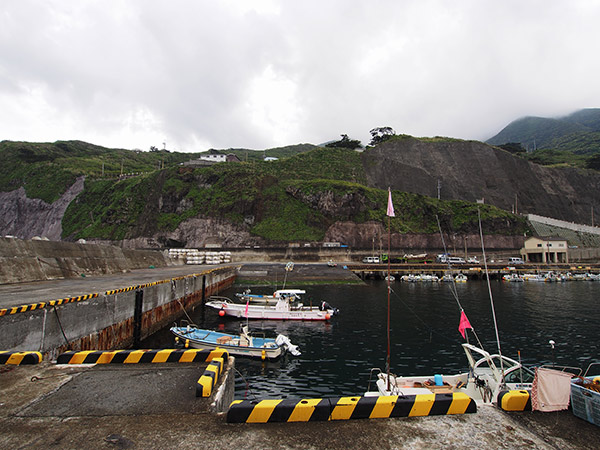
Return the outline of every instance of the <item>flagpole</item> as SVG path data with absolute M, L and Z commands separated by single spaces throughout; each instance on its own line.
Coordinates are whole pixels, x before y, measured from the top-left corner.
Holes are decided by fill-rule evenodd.
M 390 391 L 390 363 L 391 365 L 390 350 L 391 345 L 390 338 L 390 243 L 391 239 L 390 222 L 390 217 L 388 214 L 388 251 L 387 260 L 388 258 L 387 277 L 387 365 L 387 390 Z

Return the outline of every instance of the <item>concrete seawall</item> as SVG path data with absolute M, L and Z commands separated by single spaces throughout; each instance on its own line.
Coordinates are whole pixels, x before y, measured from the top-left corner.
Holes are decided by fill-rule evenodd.
M 128 270 L 155 267 L 166 267 L 169 261 L 160 251 L 132 250 L 122 249 L 116 246 L 35 240 L 24 240 L 13 238 L 0 238 L 0 284 L 29 282 L 33 281 L 63 279 L 91 275 L 121 273 Z
M 8 307 L 0 317 L 0 349 L 16 351 L 41 351 L 45 358 L 55 358 L 58 354 L 68 350 L 105 350 L 129 347 L 183 315 L 183 308 L 188 309 L 200 304 L 204 298 L 233 284 L 236 276 L 236 267 L 229 266 L 204 270 L 198 273 L 92 294 L 92 298 L 64 303 L 50 302 L 51 297 L 18 312 Z

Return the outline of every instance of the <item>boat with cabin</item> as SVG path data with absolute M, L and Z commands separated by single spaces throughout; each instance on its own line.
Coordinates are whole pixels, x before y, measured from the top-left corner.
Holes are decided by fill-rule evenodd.
M 251 297 L 246 297 L 246 303 L 237 303 L 226 297 L 212 296 L 206 304 L 206 306 L 218 310 L 220 316 L 227 316 L 239 318 L 275 320 L 306 320 L 327 321 L 339 313 L 338 309 L 334 308 L 325 301 L 320 302 L 319 306 L 305 306 L 300 300 L 298 294 L 298 290 L 283 290 L 275 292 L 274 303 L 265 303 L 257 304 L 250 301 Z M 291 294 L 290 291 L 297 291 Z

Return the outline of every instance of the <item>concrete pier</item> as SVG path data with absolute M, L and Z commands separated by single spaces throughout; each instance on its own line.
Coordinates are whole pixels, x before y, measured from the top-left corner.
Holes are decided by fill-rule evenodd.
M 168 268 L 137 270 L 126 274 L 13 285 L 0 285 L 0 350 L 27 351 L 40 351 L 46 359 L 55 358 L 59 353 L 69 350 L 104 350 L 129 347 L 181 316 L 183 311 L 201 305 L 202 299 L 231 285 L 235 280 L 236 266 L 229 266 L 217 268 L 182 266 Z
M 251 424 L 227 424 L 224 415 L 211 412 L 212 398 L 206 400 L 195 397 L 193 385 L 202 368 L 198 366 L 177 364 L 121 366 L 117 367 L 57 366 L 49 363 L 32 366 L 0 366 L 0 448 L 61 449 L 213 449 L 217 450 L 260 449 L 396 449 L 403 448 L 426 449 L 470 448 L 541 449 L 596 449 L 600 438 L 600 428 L 573 416 L 570 411 L 555 413 L 506 413 L 492 406 L 480 406 L 476 414 L 388 419 L 369 419 L 349 421 Z

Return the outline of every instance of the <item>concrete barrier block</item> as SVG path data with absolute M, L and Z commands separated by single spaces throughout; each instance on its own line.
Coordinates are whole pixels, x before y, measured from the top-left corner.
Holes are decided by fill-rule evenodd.
M 233 401 L 227 414 L 227 422 L 232 423 L 302 422 L 313 421 L 368 419 L 419 416 L 476 413 L 476 403 L 464 393 L 451 393 L 449 394 L 432 394 L 404 396 L 383 396 L 363 397 L 359 396 L 335 398 L 290 400 Z
M 501 391 L 498 396 L 498 406 L 505 411 L 532 411 L 531 398 L 531 392 L 526 390 L 508 390 L 506 391 Z
M 39 364 L 42 360 L 42 355 L 40 352 L 32 351 L 19 352 L 5 351 L 0 351 L 0 364 L 19 365 Z
M 215 359 L 221 359 L 221 361 L 227 361 L 228 355 L 227 351 L 217 350 L 212 351 L 199 349 L 144 349 L 140 350 L 84 351 L 72 351 L 66 352 L 58 356 L 57 360 L 57 364 L 126 364 L 149 363 L 182 363 L 209 362 Z
M 224 363 L 224 358 L 213 358 L 211 363 L 207 367 L 204 373 L 200 378 L 197 383 L 196 392 L 196 397 L 210 397 L 213 389 L 216 385 L 218 381 L 219 376 L 222 372 Z

